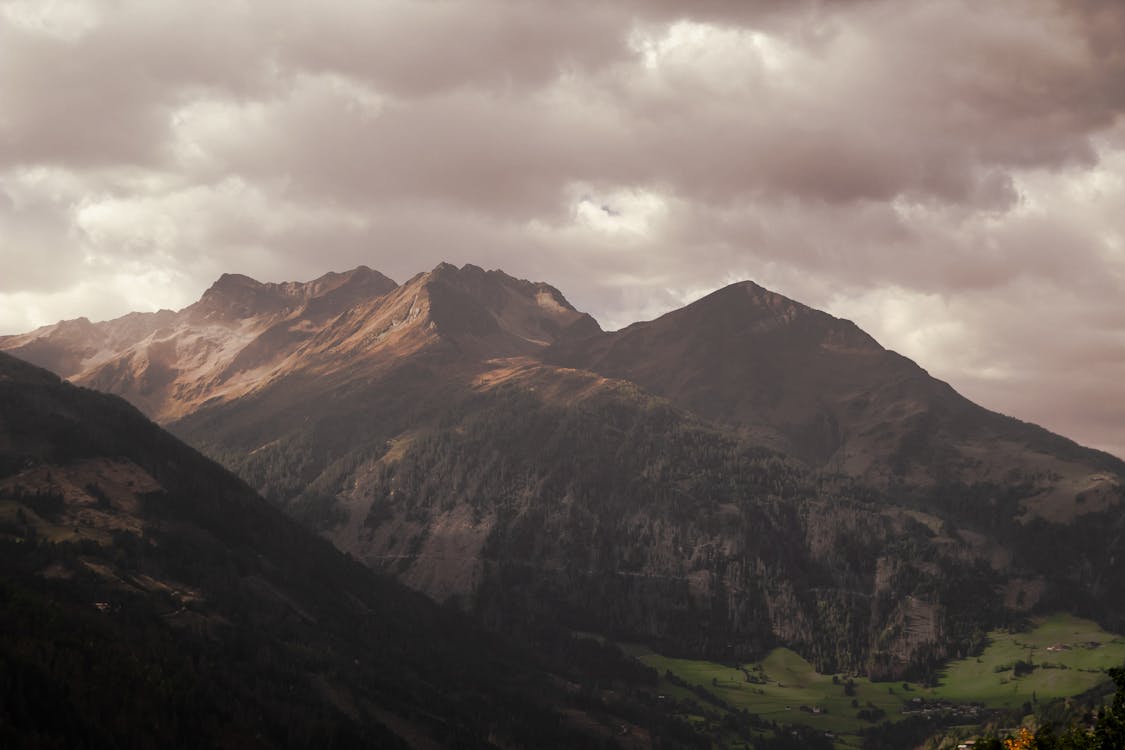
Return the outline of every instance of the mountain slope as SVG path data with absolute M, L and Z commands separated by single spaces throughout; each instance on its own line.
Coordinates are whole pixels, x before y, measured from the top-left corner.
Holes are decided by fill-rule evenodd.
M 344 274 L 330 273 L 308 283 L 264 284 L 244 276 L 224 274 L 197 302 L 178 312 L 136 313 L 96 324 L 84 318 L 66 321 L 18 336 L 0 337 L 0 348 L 80 384 L 125 397 L 155 419 L 165 422 L 213 400 L 234 398 L 255 389 L 274 377 L 281 362 L 329 321 L 354 304 L 389 292 L 397 285 L 383 275 L 362 266 Z
M 1027 473 L 1050 471 L 1065 474 L 1125 473 L 1125 463 L 1109 455 L 1083 448 L 1037 427 L 980 408 L 928 374 L 914 362 L 884 348 L 852 323 L 810 308 L 748 282 L 728 286 L 696 302 L 651 321 L 557 345 L 544 357 L 547 361 L 637 383 L 704 418 L 745 431 L 754 438 L 817 466 L 865 477 L 868 481 L 917 483 L 1001 479 L 1014 470 Z
M 238 480 L 156 427 L 123 401 L 60 382 L 45 372 L 0 353 L 0 622 L 6 635 L 0 644 L 0 738 L 5 746 L 166 747 L 381 747 L 600 746 L 607 735 L 645 731 L 609 713 L 601 720 L 569 707 L 566 719 L 554 709 L 569 705 L 566 679 L 582 679 L 580 672 L 547 672 L 537 660 L 483 633 L 467 619 L 361 567 L 277 512 Z M 613 653 L 599 653 L 603 675 L 613 674 Z M 586 705 L 601 706 L 595 690 Z
M 780 643 L 793 647 L 826 671 L 853 669 L 881 676 L 926 675 L 948 656 L 969 654 L 985 631 L 1034 611 L 1071 610 L 1120 626 L 1125 569 L 1120 566 L 1124 528 L 1119 509 L 1086 513 L 1066 525 L 1018 519 L 1035 486 L 983 484 L 947 486 L 918 498 L 899 497 L 812 473 L 803 465 L 697 420 L 629 385 L 573 372 L 567 400 L 557 401 L 557 373 L 530 370 L 461 402 L 431 429 L 393 441 L 378 457 L 350 465 L 331 498 L 346 515 L 326 532 L 338 545 L 437 599 L 457 601 L 502 630 L 536 618 L 556 618 L 572 627 L 655 643 L 664 651 L 738 660 Z
M 250 398 L 201 410 L 172 428 L 235 468 L 274 500 L 325 532 L 339 547 L 442 601 L 455 601 L 500 629 L 543 617 L 659 644 L 666 650 L 733 658 L 779 643 L 790 644 L 824 668 L 844 667 L 888 675 L 924 671 L 945 656 L 965 652 L 987 628 L 1035 608 L 1063 607 L 1111 618 L 1122 614 L 1101 600 L 1121 523 L 1107 512 L 1121 501 L 1116 461 L 1058 438 L 1039 444 L 1001 430 L 1015 422 L 978 408 L 848 324 L 744 285 L 724 290 L 659 334 L 603 334 L 589 326 L 574 335 L 536 338 L 497 324 L 496 295 L 479 292 L 480 269 L 441 267 L 406 284 L 383 301 L 348 313 L 310 342 L 304 366 Z M 815 457 L 793 448 L 810 421 L 857 389 L 872 402 L 863 419 L 845 423 L 871 446 L 868 460 L 835 477 L 814 471 Z M 987 450 L 972 471 L 927 457 L 975 447 L 956 430 L 982 423 L 967 435 Z M 1059 553 L 1045 565 L 1033 543 L 1043 535 L 1059 537 Z M 915 432 L 930 442 L 906 453 Z M 884 431 L 894 439 L 879 440 L 862 431 Z M 892 470 L 897 454 L 909 471 Z M 662 378 L 685 386 L 665 390 Z M 741 357 L 731 341 L 747 342 Z
M 576 311 L 554 287 L 518 280 L 497 271 L 486 272 L 472 265 L 460 270 L 445 264 L 411 279 L 386 295 L 361 301 L 332 320 L 288 357 L 269 380 L 241 398 L 211 402 L 169 424 L 173 431 L 236 469 L 272 500 L 284 506 L 320 504 L 324 485 L 332 483 L 340 469 L 331 464 L 353 462 L 403 433 L 422 428 L 476 389 L 474 383 L 487 373 L 532 363 L 552 342 L 600 331 L 594 319 Z
M 968 653 L 988 629 L 1038 611 L 1069 609 L 1117 626 L 1123 619 L 1122 462 L 974 405 L 906 359 L 884 349 L 858 328 L 747 283 L 734 285 L 662 319 L 606 334 L 551 287 L 472 267 L 442 265 L 384 294 L 360 299 L 278 356 L 270 372 L 243 393 L 198 400 L 169 428 L 237 472 L 266 496 L 358 558 L 443 602 L 452 601 L 506 632 L 544 621 L 658 643 L 666 651 L 737 659 L 778 643 L 791 645 L 826 671 L 846 668 L 883 676 L 930 673 L 945 656 Z

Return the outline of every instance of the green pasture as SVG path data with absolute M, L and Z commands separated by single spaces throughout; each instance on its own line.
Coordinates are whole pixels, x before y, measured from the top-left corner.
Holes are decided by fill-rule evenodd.
M 979 701 L 991 707 L 1017 707 L 1028 701 L 1040 701 L 1077 695 L 1105 680 L 1104 669 L 1125 664 L 1125 639 L 1103 630 L 1093 622 L 1062 614 L 1035 621 L 1032 631 L 1011 633 L 998 631 L 990 633 L 988 646 L 980 656 L 952 662 L 941 675 L 939 686 L 932 691 L 933 696 L 961 702 Z M 1018 661 L 1034 664 L 1035 670 L 1017 677 L 1014 667 Z
M 832 676 L 819 674 L 807 661 L 789 649 L 777 649 L 761 662 L 743 665 L 741 669 L 712 662 L 670 658 L 633 646 L 632 652 L 644 663 L 658 670 L 662 676 L 668 670 L 687 683 L 700 685 L 734 708 L 744 709 L 765 719 L 784 724 L 799 724 L 834 733 L 838 747 L 859 747 L 859 739 L 854 733 L 872 723 L 856 717 L 859 710 L 880 709 L 892 718 L 900 716 L 904 697 L 913 697 L 917 688 L 911 684 L 909 692 L 903 692 L 902 683 L 891 684 L 873 683 L 866 678 L 852 678 L 854 695 L 844 692 L 848 676 L 840 675 L 834 684 Z M 665 681 L 661 688 L 677 698 L 698 697 Z
M 1103 669 L 1125 663 L 1125 639 L 1100 629 L 1095 623 L 1063 614 L 1035 621 L 1027 632 L 993 631 L 983 654 L 950 663 L 934 689 L 903 682 L 871 682 L 868 678 L 821 674 L 795 652 L 784 648 L 775 649 L 762 661 L 738 666 L 662 656 L 641 645 L 625 645 L 624 649 L 662 675 L 662 690 L 676 698 L 699 697 L 663 679 L 666 670 L 689 684 L 701 686 L 731 706 L 783 724 L 800 724 L 835 734 L 837 748 L 860 747 L 859 731 L 873 723 L 856 715 L 861 711 L 885 712 L 880 721 L 902 720 L 904 709 L 916 709 L 915 697 L 928 703 L 943 700 L 956 704 L 982 704 L 987 708 L 1018 707 L 1025 703 L 1078 695 L 1106 680 Z M 1031 671 L 1016 677 L 1015 665 L 1019 661 L 1036 665 Z M 853 681 L 850 695 L 845 683 Z

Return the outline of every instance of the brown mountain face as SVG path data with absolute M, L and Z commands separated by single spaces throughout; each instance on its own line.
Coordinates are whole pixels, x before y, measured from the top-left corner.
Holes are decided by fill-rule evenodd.
M 269 383 L 299 373 L 323 375 L 371 374 L 393 369 L 412 354 L 445 352 L 444 360 L 453 365 L 493 358 L 533 354 L 558 341 L 601 331 L 594 319 L 575 310 L 555 288 L 468 265 L 460 269 L 444 264 L 399 286 L 390 279 L 363 266 L 346 273 L 330 273 L 308 283 L 261 283 L 242 275 L 224 274 L 196 303 L 177 312 L 135 313 L 97 324 L 83 318 L 47 326 L 23 335 L 0 337 L 0 348 L 79 384 L 124 396 L 159 422 L 168 423 L 217 402 L 227 402 L 263 389 Z
M 856 326 L 767 291 L 748 281 L 722 289 L 695 303 L 654 320 L 555 347 L 546 357 L 551 361 L 635 382 L 707 419 L 742 429 L 782 450 L 819 464 L 831 458 L 848 439 L 848 411 L 861 411 L 863 398 L 887 386 L 925 376 L 917 367 L 887 351 Z
M 421 351 L 439 354 L 444 363 L 457 366 L 498 358 L 537 354 L 553 343 L 586 333 L 601 331 L 590 316 L 577 312 L 555 288 L 516 279 L 497 271 L 486 272 L 475 266 L 456 268 L 444 263 L 430 272 L 420 274 L 385 296 L 359 301 L 312 337 L 289 364 L 291 371 L 311 367 L 323 372 L 345 372 L 355 368 L 381 370 Z
M 354 556 L 441 601 L 453 600 L 501 629 L 542 620 L 659 643 L 673 651 L 720 656 L 748 655 L 776 643 L 788 643 L 826 669 L 849 668 L 885 675 L 932 670 L 946 655 L 965 653 L 982 631 L 1034 610 L 1069 609 L 1113 623 L 1125 622 L 1121 507 L 1124 467 L 1119 460 L 972 404 L 910 361 L 885 349 L 857 327 L 748 283 L 736 284 L 653 321 L 606 334 L 552 287 L 469 266 L 442 265 L 397 287 L 364 268 L 319 284 L 260 285 L 244 277 L 226 277 L 188 308 L 123 350 L 108 353 L 117 322 L 83 325 L 103 336 L 92 344 L 59 326 L 0 341 L 0 348 L 84 367 L 75 378 L 123 394 Z M 373 288 L 335 283 L 362 270 Z
M 1013 473 L 1054 472 L 1081 482 L 1084 476 L 1096 493 L 1102 472 L 1121 473 L 1122 463 L 1114 457 L 1084 448 L 1035 426 L 991 412 L 970 402 L 907 358 L 885 349 L 850 321 L 838 319 L 745 281 L 726 287 L 694 303 L 649 322 L 557 345 L 544 356 L 547 361 L 631 381 L 710 421 L 738 429 L 753 439 L 829 471 L 837 471 L 880 484 L 1010 480 Z
M 0 348 L 79 384 L 123 396 L 158 421 L 166 422 L 194 410 L 207 401 L 236 398 L 277 377 L 282 362 L 333 318 L 360 301 L 383 295 L 397 286 L 390 279 L 364 266 L 343 274 L 330 273 L 309 283 L 264 284 L 244 276 L 224 274 L 196 303 L 178 312 L 134 313 L 109 321 L 94 324 L 83 318 L 40 328 L 27 334 L 0 338 Z
M 375 440 L 378 444 L 428 422 L 474 389 L 478 380 L 530 366 L 550 344 L 600 329 L 591 317 L 575 310 L 555 288 L 468 265 L 459 269 L 444 263 L 429 272 L 420 274 L 386 293 L 362 298 L 287 348 L 270 348 L 262 335 L 231 357 L 227 370 L 236 368 L 252 355 L 270 363 L 266 377 L 252 378 L 250 369 L 230 380 L 245 387 L 241 392 L 202 389 L 184 412 L 163 416 L 174 429 L 216 452 L 263 449 L 262 461 L 292 437 L 303 447 L 292 450 L 325 458 Z M 264 480 L 258 486 L 278 502 L 286 503 L 306 490 L 320 474 L 319 460 L 294 459 L 310 469 L 282 486 Z M 198 381 L 225 387 L 226 369 Z M 271 330 L 293 330 L 288 319 Z

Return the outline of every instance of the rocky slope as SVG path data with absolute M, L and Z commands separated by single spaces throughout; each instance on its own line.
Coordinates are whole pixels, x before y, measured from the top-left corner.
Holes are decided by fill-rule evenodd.
M 517 630 L 530 622 L 559 619 L 572 627 L 658 642 L 667 650 L 717 656 L 749 655 L 777 642 L 792 645 L 825 669 L 849 668 L 888 676 L 929 671 L 943 656 L 969 651 L 985 629 L 1039 609 L 1066 608 L 1122 625 L 1122 462 L 973 404 L 850 324 L 743 282 L 659 319 L 607 334 L 550 287 L 471 267 L 442 265 L 389 291 L 365 296 L 308 326 L 298 339 L 273 347 L 266 338 L 239 379 L 222 377 L 248 346 L 209 370 L 174 367 L 172 410 L 162 414 L 174 431 L 233 469 L 275 502 L 359 558 L 441 601 L 453 600 L 498 628 Z M 246 284 L 227 316 L 247 324 L 278 314 L 289 332 L 305 307 L 277 313 Z M 0 342 L 0 346 L 73 362 L 73 343 L 49 332 Z M 182 372 L 193 372 L 197 391 L 182 385 Z
M 364 266 L 342 274 L 330 273 L 308 283 L 264 284 L 244 276 L 225 274 L 208 289 L 197 303 L 177 312 L 133 313 L 111 321 L 92 323 L 84 318 L 53 324 L 19 336 L 0 337 L 0 348 L 79 384 L 123 396 L 158 421 L 168 421 L 198 408 L 202 403 L 235 398 L 260 387 L 275 377 L 286 358 L 337 315 L 359 302 L 383 295 L 396 287 L 392 280 Z

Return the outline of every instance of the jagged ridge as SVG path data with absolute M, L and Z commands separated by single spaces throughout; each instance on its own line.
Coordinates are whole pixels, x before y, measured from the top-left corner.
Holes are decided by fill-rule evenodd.
M 569 617 L 573 623 L 716 655 L 744 654 L 778 641 L 796 646 L 822 666 L 842 665 L 889 675 L 934 665 L 940 657 L 969 648 L 973 633 L 1038 607 L 1076 608 L 1110 622 L 1123 617 L 1096 572 L 1118 564 L 1121 461 L 975 406 L 854 326 L 748 283 L 734 285 L 654 321 L 606 334 L 552 288 L 476 267 L 441 265 L 381 295 L 360 298 L 287 349 L 259 336 L 260 356 L 249 344 L 237 350 L 272 361 L 269 371 L 235 367 L 244 391 L 202 389 L 171 428 L 236 470 L 273 501 L 330 536 L 340 547 L 441 600 L 452 599 L 498 625 L 511 626 L 522 618 Z M 1059 550 L 1049 566 L 1035 556 L 1053 538 Z M 236 296 L 245 280 L 227 281 Z

